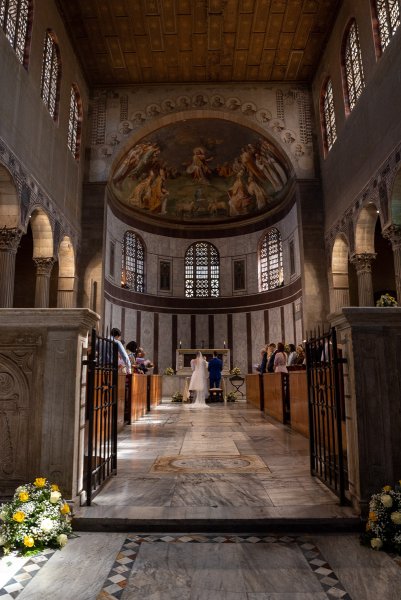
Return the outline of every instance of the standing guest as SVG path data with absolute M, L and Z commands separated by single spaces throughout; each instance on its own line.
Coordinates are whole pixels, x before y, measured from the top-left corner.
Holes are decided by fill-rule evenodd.
M 289 344 L 289 353 L 287 362 L 287 366 L 292 366 L 296 364 L 297 354 L 296 349 L 294 344 Z
M 131 374 L 131 363 L 129 359 L 128 355 L 121 341 L 121 331 L 117 328 L 112 328 L 110 334 L 110 338 L 117 344 L 118 350 L 119 364 L 124 365 L 127 374 Z
M 302 365 L 306 364 L 306 359 L 304 350 L 302 346 L 303 345 L 298 345 L 296 349 L 297 354 L 296 363 L 294 363 L 298 365 Z
M 139 373 L 138 368 L 136 362 L 136 356 L 138 347 L 136 342 L 135 341 L 131 341 L 126 344 L 126 350 L 131 363 L 132 372 L 135 373 Z
M 218 356 L 217 352 L 215 350 L 213 353 L 213 358 L 209 361 L 208 366 L 209 375 L 210 383 L 210 388 L 220 388 L 221 374 L 223 366 L 223 362 Z
M 284 344 L 280 342 L 277 346 L 277 349 L 275 353 L 274 362 L 274 372 L 288 373 L 287 366 L 287 356 L 284 350 Z
M 270 373 L 274 373 L 274 363 L 275 355 L 277 351 L 276 346 L 276 344 L 272 343 L 270 343 L 268 347 L 268 358 L 266 371 Z

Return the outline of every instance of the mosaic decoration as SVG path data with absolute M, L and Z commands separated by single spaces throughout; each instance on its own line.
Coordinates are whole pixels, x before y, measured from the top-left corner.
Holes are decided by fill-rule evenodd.
M 176 455 L 178 456 L 163 456 L 156 459 L 150 471 L 153 472 L 199 473 L 254 473 L 258 472 L 269 473 L 270 471 L 263 461 L 257 455 L 213 456 L 198 456 L 194 457 L 190 456 Z
M 14 600 L 24 589 L 41 569 L 49 560 L 56 551 L 52 549 L 46 549 L 38 555 L 31 557 L 11 579 L 0 590 L 0 600 Z
M 285 196 L 288 186 L 287 170 L 280 160 L 274 146 L 255 132 L 240 125 L 215 119 L 200 119 L 171 124 L 149 135 L 133 146 L 118 162 L 111 177 L 111 189 L 117 199 L 135 211 L 176 219 L 206 220 L 246 216 L 267 211 L 281 201 Z

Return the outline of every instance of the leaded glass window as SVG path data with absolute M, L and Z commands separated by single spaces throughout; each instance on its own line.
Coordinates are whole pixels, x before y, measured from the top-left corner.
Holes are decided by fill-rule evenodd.
M 144 292 L 145 288 L 144 283 L 144 267 L 145 253 L 144 246 L 138 235 L 131 231 L 127 231 L 124 236 L 122 260 L 122 277 L 121 286 L 136 292 Z
M 260 246 L 259 255 L 259 287 L 260 291 L 267 291 L 283 285 L 282 243 L 280 232 L 275 228 L 271 228 L 264 237 Z
M 324 128 L 325 142 L 328 150 L 330 150 L 336 140 L 337 136 L 336 129 L 336 124 L 334 108 L 333 90 L 332 83 L 331 79 L 329 79 L 326 85 L 325 90 L 323 94 L 323 102 L 322 106 L 323 114 Z
M 381 48 L 382 48 L 383 52 L 390 42 L 393 36 L 400 24 L 401 0 L 376 0 L 376 6 Z
M 21 64 L 25 64 L 25 60 L 26 48 L 29 36 L 30 20 L 29 18 L 30 14 L 31 2 L 28 0 L 0 0 L 0 25 L 4 32 L 9 42 L 15 51 L 18 58 Z
M 82 120 L 80 95 L 75 85 L 72 85 L 71 89 L 69 118 L 68 129 L 68 147 L 75 159 L 79 159 L 80 141 L 81 120 Z
M 189 247 L 185 255 L 185 296 L 189 298 L 210 297 L 218 297 L 220 294 L 219 280 L 220 272 L 220 263 L 218 251 L 213 245 L 207 242 L 196 242 Z
M 59 95 L 60 73 L 61 66 L 59 49 L 53 34 L 49 30 L 46 33 L 45 39 L 42 70 L 41 91 L 41 96 L 48 109 L 50 114 L 53 119 L 57 118 L 58 99 Z
M 353 21 L 348 31 L 345 47 L 345 54 L 344 58 L 345 62 L 345 70 L 348 98 L 348 102 L 350 110 L 353 109 L 364 87 L 364 77 L 362 59 L 356 22 Z

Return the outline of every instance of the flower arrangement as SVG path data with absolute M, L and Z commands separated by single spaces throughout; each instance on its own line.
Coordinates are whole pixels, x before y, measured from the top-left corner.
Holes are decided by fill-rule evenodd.
M 175 372 L 173 368 L 172 367 L 168 367 L 164 370 L 164 374 L 168 376 L 171 376 L 175 374 Z
M 73 532 L 70 524 L 71 514 L 70 508 L 63 498 L 56 484 L 50 484 L 45 478 L 37 477 L 35 481 L 18 487 L 11 502 L 4 504 L 0 507 L 0 546 L 3 546 L 4 554 L 9 554 L 11 550 L 16 550 L 23 554 L 34 554 L 48 547 L 61 548 L 66 545 L 68 537 Z
M 366 527 L 366 531 L 361 538 L 361 542 L 376 550 L 381 549 L 401 554 L 401 479 L 398 485 L 394 491 L 390 485 L 384 486 L 381 492 L 373 495 L 369 504 L 369 515 Z
M 239 367 L 235 367 L 230 370 L 230 375 L 238 376 L 241 375 L 241 371 Z
M 236 400 L 236 395 L 234 391 L 230 391 L 227 395 L 227 402 L 235 402 Z
M 398 304 L 395 298 L 389 294 L 387 293 L 386 293 L 382 295 L 376 303 L 377 308 L 378 307 L 394 307 L 398 306 Z
M 176 402 L 178 403 L 183 401 L 183 395 L 179 392 L 175 392 L 172 397 L 172 402 Z

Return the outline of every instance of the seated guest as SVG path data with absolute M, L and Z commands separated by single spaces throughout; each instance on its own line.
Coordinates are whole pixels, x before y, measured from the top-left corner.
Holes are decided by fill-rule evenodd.
M 290 352 L 289 353 L 287 362 L 287 366 L 292 366 L 296 364 L 297 354 L 296 349 L 294 344 L 289 344 L 289 348 Z
M 137 351 L 136 359 L 136 363 L 138 368 L 140 372 L 146 374 L 148 370 L 154 367 L 154 364 L 149 360 L 144 358 L 146 353 L 145 353 L 144 349 L 140 347 Z
M 213 352 L 213 358 L 209 361 L 208 366 L 209 375 L 210 383 L 210 388 L 219 388 L 221 379 L 221 373 L 223 366 L 223 362 L 218 356 L 216 351 Z
M 121 341 L 121 331 L 117 328 L 112 328 L 110 332 L 110 339 L 117 343 L 118 355 L 119 369 L 125 369 L 126 374 L 131 374 L 131 363 L 128 356 L 126 351 Z M 101 364 L 111 364 L 112 360 L 111 351 L 110 345 L 101 343 L 99 345 L 99 340 L 97 340 L 97 350 Z
M 298 365 L 302 365 L 306 364 L 306 359 L 304 350 L 302 346 L 303 345 L 298 345 L 296 349 L 297 354 L 296 363 L 294 363 Z

